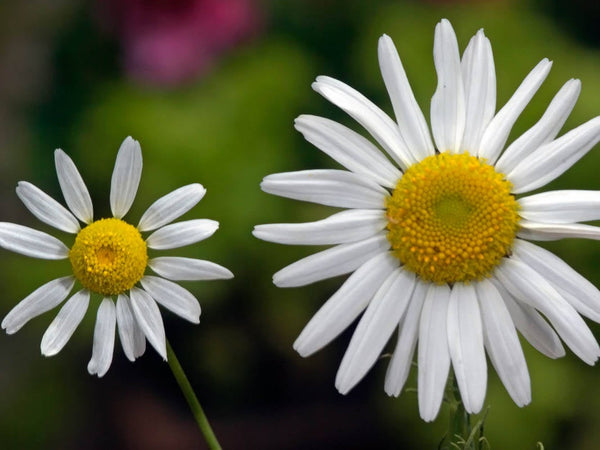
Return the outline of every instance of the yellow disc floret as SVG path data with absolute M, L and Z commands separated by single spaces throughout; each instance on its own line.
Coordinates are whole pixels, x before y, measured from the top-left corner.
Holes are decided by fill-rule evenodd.
M 133 226 L 119 219 L 111 218 L 96 221 L 86 227 L 79 232 L 69 254 L 74 275 L 88 290 L 104 295 L 117 295 L 133 287 L 143 276 L 148 259 L 146 243 L 142 238 L 139 231 Z
M 412 166 L 403 174 L 392 194 L 386 201 L 388 225 L 388 237 L 395 255 L 403 263 L 404 267 L 418 274 L 422 279 L 440 284 L 477 280 L 488 276 L 510 250 L 518 228 L 518 204 L 510 193 L 512 185 L 490 165 L 467 153 L 459 154 L 442 153 L 431 156 Z

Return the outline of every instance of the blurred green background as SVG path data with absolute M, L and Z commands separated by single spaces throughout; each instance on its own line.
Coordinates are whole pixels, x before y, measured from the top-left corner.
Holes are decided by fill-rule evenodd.
M 386 448 L 435 449 L 446 431 L 448 412 L 444 406 L 435 422 L 427 425 L 419 418 L 415 392 L 406 392 L 396 399 L 385 396 L 383 382 L 387 361 L 380 361 L 348 396 L 339 396 L 332 383 L 353 329 L 307 360 L 292 351 L 292 343 L 309 319 L 342 282 L 338 278 L 302 288 L 278 289 L 271 284 L 272 273 L 316 249 L 277 245 L 259 241 L 249 234 L 256 223 L 316 220 L 333 212 L 328 208 L 269 196 L 258 189 L 261 178 L 270 173 L 335 165 L 293 130 L 293 118 L 302 113 L 323 115 L 359 129 L 350 119 L 311 90 L 310 85 L 317 75 L 326 74 L 347 82 L 392 113 L 377 64 L 377 38 L 385 32 L 393 38 L 419 102 L 428 118 L 430 98 L 436 83 L 432 57 L 433 29 L 441 17 L 451 19 L 462 51 L 476 30 L 483 27 L 493 46 L 498 80 L 498 107 L 502 106 L 532 67 L 545 56 L 554 61 L 551 74 L 515 126 L 511 140 L 535 123 L 562 84 L 573 77 L 582 79 L 582 94 L 564 129 L 570 129 L 600 113 L 600 8 L 596 1 L 368 1 L 357 0 L 227 1 L 216 7 L 209 0 L 25 1 L 0 2 L 0 220 L 21 223 L 53 233 L 70 245 L 73 236 L 63 235 L 37 222 L 19 202 L 13 189 L 19 180 L 28 180 L 62 201 L 53 166 L 53 149 L 62 148 L 74 159 L 91 192 L 97 217 L 108 216 L 110 177 L 119 144 L 129 134 L 141 142 L 145 166 L 136 202 L 126 218 L 134 223 L 155 199 L 182 185 L 200 181 L 208 190 L 206 197 L 185 218 L 208 217 L 220 221 L 220 230 L 210 239 L 173 253 L 219 262 L 235 272 L 235 280 L 183 284 L 199 298 L 203 310 L 200 326 L 192 326 L 162 309 L 167 334 L 225 449 Z M 124 356 L 117 341 L 111 370 L 101 380 L 87 374 L 97 305 L 95 301 L 68 345 L 53 359 L 40 356 L 39 341 L 56 312 L 44 313 L 13 336 L 0 335 L 0 449 L 203 448 L 203 442 L 167 366 L 152 349 L 132 365 Z M 533 403 L 521 409 L 514 405 L 491 368 L 486 404 L 490 406 L 485 431 L 493 449 L 533 449 L 539 440 L 549 449 L 598 449 L 600 441 L 600 369 L 587 366 L 570 353 L 559 361 L 548 360 L 523 341 L 532 381 Z M 0 251 L 1 316 L 41 284 L 69 272 L 68 263 L 36 260 Z M 544 244 L 600 287 L 600 243 L 572 240 Z M 550 187 L 598 189 L 599 150 L 595 149 Z M 417 387 L 414 369 L 407 387 Z M 210 5 L 191 14 L 195 3 Z M 591 323 L 594 333 L 600 337 L 600 327 Z M 200 28 L 206 33 L 184 32 Z

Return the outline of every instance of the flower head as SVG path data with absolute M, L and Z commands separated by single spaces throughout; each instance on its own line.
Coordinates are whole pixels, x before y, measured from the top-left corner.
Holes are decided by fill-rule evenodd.
M 77 235 L 70 249 L 58 239 L 43 232 L 12 223 L 0 223 L 0 246 L 15 252 L 41 259 L 70 259 L 72 274 L 46 283 L 20 302 L 2 321 L 2 328 L 12 335 L 33 318 L 57 306 L 67 298 L 77 282 L 83 286 L 62 307 L 42 338 L 41 351 L 46 357 L 58 353 L 68 341 L 87 312 L 92 292 L 103 297 L 98 309 L 94 337 L 92 357 L 88 365 L 88 371 L 101 377 L 107 372 L 112 361 L 116 325 L 124 352 L 131 362 L 144 353 L 147 340 L 166 361 L 166 340 L 162 319 L 157 303 L 192 323 L 199 323 L 200 307 L 195 297 L 188 291 L 170 280 L 204 280 L 232 278 L 231 272 L 225 268 L 209 261 L 177 257 L 149 257 L 148 250 L 165 250 L 184 246 L 208 238 L 218 229 L 218 223 L 205 218 L 169 224 L 197 204 L 207 191 L 199 184 L 186 185 L 153 202 L 135 227 L 122 219 L 128 212 L 135 198 L 142 171 L 142 155 L 139 143 L 128 136 L 118 153 L 112 177 L 110 199 L 112 218 L 93 220 L 93 207 L 89 193 L 73 161 L 61 149 L 55 152 L 56 169 L 60 185 L 69 210 L 29 182 L 19 182 L 16 191 L 23 203 L 39 220 L 62 231 Z M 148 267 L 159 276 L 145 274 Z M 144 239 L 142 233 L 155 231 Z
M 600 121 L 597 117 L 556 139 L 579 94 L 581 82 L 570 79 L 555 96 L 542 118 L 529 130 L 506 147 L 511 128 L 550 71 L 551 63 L 546 58 L 533 68 L 506 104 L 496 113 L 496 78 L 491 45 L 481 30 L 471 39 L 461 60 L 456 37 L 448 20 L 442 20 L 435 29 L 434 60 L 439 83 L 431 101 L 431 132 L 419 108 L 391 38 L 382 35 L 378 50 L 381 72 L 392 103 L 396 122 L 352 87 L 328 77 L 318 77 L 313 88 L 360 123 L 385 152 L 356 132 L 326 118 L 301 115 L 294 124 L 305 138 L 348 170 L 312 170 L 268 175 L 260 186 L 267 193 L 347 209 L 313 223 L 257 225 L 253 234 L 261 239 L 286 244 L 335 245 L 294 263 L 274 275 L 274 284 L 283 287 L 299 286 L 351 272 L 339 290 L 317 312 L 293 345 L 303 357 L 320 350 L 363 313 L 338 371 L 335 385 L 342 394 L 353 388 L 373 366 L 395 330 L 398 340 L 385 377 L 385 392 L 396 397 L 404 387 L 417 346 L 419 406 L 421 417 L 429 422 L 437 416 L 451 365 L 467 412 L 481 411 L 487 386 L 486 352 L 511 397 L 520 407 L 531 401 L 530 377 L 516 330 L 541 352 L 553 359 L 565 355 L 560 339 L 587 364 L 594 364 L 600 354 L 600 348 L 581 315 L 600 322 L 600 292 L 558 257 L 527 240 L 551 240 L 570 237 L 600 239 L 600 228 L 580 223 L 600 219 L 600 193 L 595 191 L 553 191 L 520 197 L 556 179 L 600 140 Z

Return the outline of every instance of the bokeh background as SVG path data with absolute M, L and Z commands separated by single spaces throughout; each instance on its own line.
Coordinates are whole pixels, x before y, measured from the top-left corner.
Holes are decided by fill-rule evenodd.
M 482 1 L 244 0 L 29 0 L 0 1 L 0 220 L 21 223 L 54 233 L 30 215 L 13 192 L 18 180 L 28 180 L 61 200 L 53 162 L 53 149 L 62 148 L 75 160 L 91 192 L 97 217 L 110 215 L 108 196 L 113 163 L 120 142 L 130 134 L 142 143 L 144 170 L 136 202 L 127 217 L 134 223 L 155 199 L 184 184 L 200 181 L 209 191 L 201 203 L 184 217 L 218 219 L 222 228 L 210 239 L 179 252 L 220 263 L 235 272 L 235 280 L 184 284 L 199 298 L 203 310 L 201 324 L 195 327 L 163 310 L 167 335 L 188 374 L 225 449 L 383 448 L 435 449 L 446 431 L 448 412 L 445 407 L 432 425 L 420 421 L 415 392 L 388 399 L 382 388 L 387 362 L 384 357 L 350 394 L 341 397 L 333 386 L 335 374 L 353 330 L 349 330 L 313 357 L 304 360 L 292 350 L 292 343 L 305 324 L 343 280 L 335 279 L 302 288 L 278 289 L 271 284 L 272 273 L 316 249 L 276 245 L 256 240 L 249 234 L 256 223 L 317 220 L 333 212 L 328 208 L 274 197 L 260 192 L 259 183 L 268 173 L 336 165 L 293 130 L 293 118 L 302 113 L 321 114 L 358 129 L 351 119 L 311 91 L 310 84 L 319 73 L 345 80 L 390 113 L 391 107 L 377 66 L 377 38 L 385 32 L 394 39 L 419 102 L 427 117 L 436 82 L 432 59 L 433 27 L 444 16 L 452 21 L 462 50 L 470 37 L 482 26 L 493 43 L 501 107 L 531 68 L 545 56 L 555 61 L 551 74 L 516 124 L 511 140 L 536 122 L 560 86 L 573 76 L 583 81 L 582 95 L 564 129 L 569 129 L 600 113 L 600 8 L 595 0 Z M 100 380 L 87 374 L 97 303 L 97 298 L 70 342 L 56 358 L 41 357 L 38 343 L 56 312 L 45 313 L 12 336 L 0 335 L 0 449 L 202 449 L 204 445 L 168 367 L 151 348 L 133 365 L 124 356 L 117 341 L 112 367 Z M 597 449 L 600 441 L 600 368 L 588 367 L 570 353 L 559 361 L 548 360 L 523 341 L 532 380 L 533 404 L 521 409 L 514 405 L 491 369 L 485 434 L 494 449 L 533 449 L 539 440 L 549 449 Z M 4 315 L 21 299 L 44 282 L 68 272 L 68 263 L 44 262 L 0 251 L 0 315 Z M 577 240 L 543 243 L 600 287 L 600 243 Z M 599 189 L 600 149 L 596 148 L 553 184 L 551 188 Z M 416 387 L 415 369 L 406 386 Z M 591 324 L 594 333 L 600 337 L 600 326 Z M 73 237 L 57 234 L 70 245 Z

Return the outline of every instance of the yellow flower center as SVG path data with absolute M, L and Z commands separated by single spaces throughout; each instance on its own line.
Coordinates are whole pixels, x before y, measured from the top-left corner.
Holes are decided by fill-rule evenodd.
M 487 276 L 509 252 L 518 228 L 518 204 L 510 193 L 512 185 L 490 165 L 467 153 L 459 154 L 442 153 L 428 157 L 408 168 L 387 200 L 388 237 L 395 256 L 403 263 L 404 267 L 418 274 L 422 279 L 440 284 L 477 280 Z
M 117 295 L 133 287 L 143 276 L 148 259 L 146 243 L 142 238 L 139 231 L 133 226 L 119 219 L 113 218 L 97 220 L 79 232 L 69 254 L 69 257 L 75 277 L 89 290 L 104 295 Z

